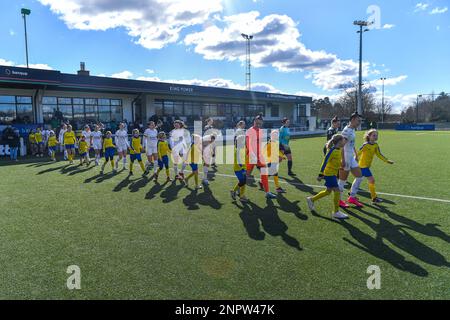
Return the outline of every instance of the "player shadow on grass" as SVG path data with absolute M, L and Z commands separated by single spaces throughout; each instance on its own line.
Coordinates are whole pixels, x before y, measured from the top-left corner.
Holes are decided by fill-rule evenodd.
M 383 242 L 383 239 L 377 236 L 373 237 L 357 228 L 349 221 L 337 221 L 331 218 L 322 216 L 315 212 L 312 212 L 313 216 L 334 223 L 338 224 L 345 228 L 353 239 L 345 237 L 342 239 L 356 248 L 361 250 L 377 258 L 385 261 L 390 264 L 395 268 L 421 277 L 427 277 L 429 273 L 421 266 L 411 261 L 406 260 L 404 256 L 393 249 Z M 355 217 L 355 215 L 350 212 L 348 213 Z
M 145 199 L 148 200 L 154 199 L 158 193 L 160 193 L 169 182 L 166 181 L 164 184 L 160 184 L 159 182 L 155 182 L 154 186 L 149 190 L 145 196 Z
M 419 241 L 406 231 L 403 225 L 396 225 L 388 220 L 364 210 L 361 208 L 357 208 L 357 210 L 364 215 L 357 215 L 353 213 L 349 213 L 353 216 L 357 218 L 368 226 L 377 233 L 377 238 L 384 239 L 388 241 L 401 250 L 428 264 L 440 267 L 445 267 L 449 268 L 450 264 L 443 255 Z M 366 216 L 379 220 L 378 224 L 366 218 Z
M 290 179 L 289 179 L 285 177 L 280 178 L 282 179 L 288 183 L 289 185 L 293 186 L 298 190 L 305 193 L 310 193 L 311 195 L 315 195 L 316 193 L 314 190 L 314 188 L 307 185 L 301 180 L 299 178 L 295 177 L 290 177 Z
M 203 193 L 199 190 L 188 188 L 191 192 L 183 200 L 184 205 L 186 206 L 188 211 L 199 210 L 201 206 L 208 206 L 215 210 L 219 210 L 222 208 L 223 204 L 218 201 L 214 196 L 209 186 L 204 186 Z
M 123 189 L 127 187 L 132 183 L 131 176 L 132 175 L 128 175 L 114 187 L 113 192 L 119 192 L 123 190 Z
M 37 168 L 53 164 L 56 162 L 49 160 L 51 159 L 45 159 L 47 160 L 32 163 L 27 165 L 27 167 L 32 167 Z
M 68 166 L 69 165 L 61 165 L 63 166 L 54 167 L 43 170 L 37 173 L 37 175 L 40 175 L 52 172 L 61 170 Z
M 184 188 L 184 184 L 177 184 L 177 180 L 173 180 L 164 191 L 160 195 L 163 200 L 163 203 L 169 203 L 174 201 L 178 199 L 178 193 Z
M 78 174 L 87 172 L 93 169 L 95 167 L 93 166 L 85 167 L 85 165 L 83 169 L 81 166 L 78 166 L 78 170 L 70 172 L 68 175 L 71 176 Z
M 432 223 L 422 224 L 418 223 L 418 222 L 404 216 L 399 215 L 389 210 L 385 206 L 377 204 L 378 205 L 367 205 L 367 206 L 382 213 L 387 215 L 391 219 L 396 221 L 402 224 L 402 228 L 408 229 L 422 234 L 427 236 L 432 237 L 438 238 L 450 244 L 450 236 L 438 228 L 441 225 Z
M 293 202 L 290 201 L 281 194 L 279 194 L 276 199 L 278 203 L 281 210 L 288 213 L 294 213 L 295 216 L 299 219 L 304 221 L 308 220 L 308 216 L 307 215 L 302 213 L 300 208 L 298 204 L 301 202 L 297 200 Z
M 266 207 L 262 208 L 251 202 L 240 204 L 236 201 L 232 202 L 241 210 L 240 217 L 247 232 L 250 238 L 254 240 L 261 241 L 265 239 L 266 233 L 274 237 L 280 236 L 286 244 L 300 251 L 303 250 L 300 245 L 299 241 L 295 238 L 287 234 L 288 226 L 279 217 L 277 207 L 269 200 Z
M 89 183 L 93 182 L 97 183 L 101 183 L 112 178 L 118 174 L 112 171 L 111 172 L 102 174 L 100 173 L 89 178 L 85 179 L 84 183 Z
M 152 179 L 154 177 L 148 178 L 147 176 L 143 176 L 138 179 L 133 181 L 132 182 L 129 186 L 128 189 L 133 193 L 139 192 L 141 189 L 145 188 Z

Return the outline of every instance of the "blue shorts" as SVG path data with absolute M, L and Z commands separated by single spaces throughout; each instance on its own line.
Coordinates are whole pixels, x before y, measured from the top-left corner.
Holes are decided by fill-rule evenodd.
M 238 171 L 235 171 L 235 174 L 238 179 L 240 183 L 244 183 L 246 182 L 246 178 L 247 174 L 246 170 L 242 170 Z
M 140 153 L 136 153 L 138 154 L 130 154 L 130 158 L 131 162 L 134 162 L 136 160 L 140 162 L 141 160 L 142 162 L 142 158 Z
M 83 153 L 82 154 L 81 152 L 80 157 L 86 157 L 87 156 L 87 152 Z
M 56 152 L 57 151 L 57 147 L 55 146 L 51 147 L 49 147 L 49 151 L 52 152 Z
M 193 172 L 194 171 L 198 171 L 198 164 L 192 163 L 191 162 L 190 166 Z
M 44 145 L 44 142 L 39 142 L 38 145 Z
M 367 177 L 368 178 L 373 176 L 372 172 L 371 172 L 370 168 L 361 168 L 361 170 L 363 177 Z
M 65 146 L 66 150 L 71 150 L 75 149 L 75 145 L 73 144 L 66 144 Z
M 165 167 L 167 169 L 169 169 L 169 157 L 167 156 L 163 156 L 162 159 L 158 159 L 158 165 L 160 170 L 161 168 L 161 170 Z
M 339 188 L 338 181 L 338 180 L 337 176 L 324 176 L 325 182 L 325 186 L 330 189 L 333 188 Z
M 105 153 L 104 155 L 106 159 L 112 159 L 114 157 L 115 153 L 115 148 L 111 147 L 110 148 L 106 148 Z

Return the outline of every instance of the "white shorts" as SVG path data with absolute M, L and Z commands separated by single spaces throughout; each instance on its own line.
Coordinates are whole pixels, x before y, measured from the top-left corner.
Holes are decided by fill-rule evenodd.
M 126 145 L 117 145 L 117 152 L 126 152 L 128 150 L 128 146 Z
M 146 150 L 147 156 L 151 156 L 153 154 L 157 154 L 158 152 L 158 150 L 157 145 L 151 145 L 147 146 Z
M 102 150 L 103 148 L 102 143 L 100 142 L 94 142 L 93 145 L 94 150 Z
M 355 158 L 355 157 L 352 153 L 351 157 L 350 155 L 344 155 L 345 159 L 345 164 L 344 171 L 351 171 L 351 170 L 359 167 L 359 165 Z

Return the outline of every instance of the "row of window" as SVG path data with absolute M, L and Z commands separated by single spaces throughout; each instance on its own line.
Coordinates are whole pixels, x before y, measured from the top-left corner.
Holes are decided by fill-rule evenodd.
M 85 98 L 73 98 L 51 97 L 44 97 L 42 102 L 43 104 L 43 111 L 44 123 L 50 123 L 52 119 L 61 120 L 66 120 L 84 123 L 100 121 L 104 123 L 108 123 L 112 121 L 121 121 L 123 118 L 123 113 L 122 100 L 118 99 L 107 99 Z
M 0 95 L 0 124 L 21 123 L 33 123 L 33 118 L 32 98 L 29 96 L 4 96 Z
M 251 116 L 255 116 L 261 113 L 265 116 L 265 105 L 228 104 L 222 103 L 210 103 L 198 102 L 182 101 L 160 100 L 155 100 L 155 113 L 159 116 L 201 116 L 205 117 L 230 116 L 246 117 Z M 274 106 L 277 110 L 273 113 L 278 113 L 278 106 Z

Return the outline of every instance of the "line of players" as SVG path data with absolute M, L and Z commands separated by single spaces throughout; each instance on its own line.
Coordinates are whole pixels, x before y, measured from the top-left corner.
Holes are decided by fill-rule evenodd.
M 50 132 L 48 146 L 53 162 L 60 141 L 66 157 L 72 165 L 77 144 L 80 157 L 80 165 L 90 165 L 89 152 L 90 148 L 94 148 L 96 165 L 100 165 L 101 154 L 103 153 L 105 160 L 101 168 L 102 175 L 109 161 L 114 172 L 118 170 L 121 159 L 125 170 L 127 163 L 127 152 L 131 153 L 129 171 L 132 175 L 134 162 L 138 162 L 145 177 L 152 169 L 154 180 L 157 181 L 161 171 L 165 170 L 167 181 L 171 181 L 169 168 L 171 157 L 176 179 L 187 184 L 192 177 L 195 181 L 195 188 L 199 189 L 203 187 L 199 182 L 199 165 L 203 164 L 203 185 L 208 185 L 208 174 L 210 167 L 215 166 L 215 142 L 218 132 L 213 127 L 213 120 L 209 119 L 205 127 L 203 137 L 195 134 L 191 135 L 181 120 L 174 121 L 174 128 L 167 137 L 166 132 L 158 132 L 158 126 L 153 122 L 149 122 L 148 127 L 145 131 L 142 144 L 139 130 L 134 130 L 130 143 L 127 131 L 122 122 L 115 134 L 114 142 L 110 130 L 103 135 L 101 126 L 97 125 L 92 133 L 87 125 L 78 142 L 70 124 L 61 130 L 58 142 L 54 132 Z M 364 177 L 368 179 L 373 204 L 383 201 L 376 195 L 375 180 L 370 170 L 370 166 L 375 155 L 387 163 L 394 164 L 381 154 L 378 144 L 378 133 L 375 129 L 368 131 L 365 136 L 365 142 L 358 153 L 355 148 L 355 133 L 361 122 L 361 117 L 356 113 L 351 116 L 350 122 L 344 129 L 341 134 L 337 134 L 340 124 L 337 118 L 332 119 L 332 126 L 327 133 L 327 144 L 324 148 L 325 157 L 318 177 L 319 181 L 325 180 L 326 189 L 315 196 L 307 198 L 309 209 L 315 210 L 314 203 L 334 191 L 332 216 L 337 219 L 348 219 L 347 215 L 338 208 L 348 208 L 350 204 L 362 207 L 356 195 Z M 265 191 L 266 198 L 273 199 L 277 196 L 269 190 L 269 177 L 273 177 L 277 193 L 287 192 L 280 186 L 278 174 L 279 164 L 287 159 L 288 175 L 296 175 L 292 172 L 293 160 L 289 145 L 290 135 L 288 119 L 283 119 L 283 124 L 279 131 L 273 130 L 268 141 L 264 135 L 262 114 L 254 118 L 253 126 L 247 130 L 243 121 L 237 123 L 234 140 L 234 171 L 238 181 L 230 193 L 233 200 L 248 201 L 245 195 L 247 180 L 256 166 L 260 172 L 260 188 Z M 355 179 L 346 203 L 343 199 L 344 187 L 351 172 Z M 190 176 L 185 176 L 184 171 L 189 164 L 191 171 Z M 146 152 L 147 160 L 145 166 L 141 155 Z M 118 158 L 114 160 L 117 151 Z

